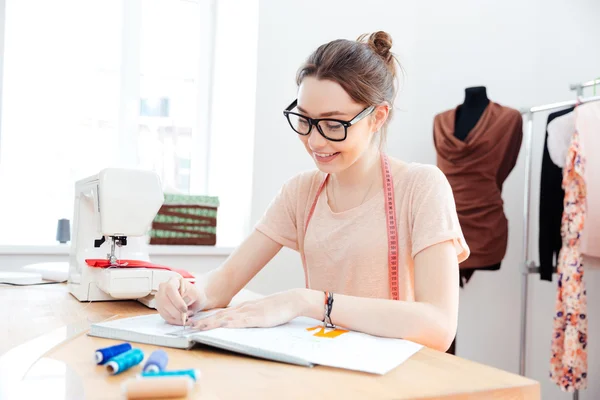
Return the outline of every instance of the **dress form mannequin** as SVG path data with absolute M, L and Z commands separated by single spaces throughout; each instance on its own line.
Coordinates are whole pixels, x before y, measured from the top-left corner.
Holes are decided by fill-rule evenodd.
M 469 133 L 476 125 L 490 102 L 487 96 L 486 86 L 477 86 L 475 87 L 469 87 L 465 89 L 465 98 L 463 103 L 457 107 L 455 119 L 455 127 L 454 136 L 463 141 L 466 139 Z M 473 275 L 475 269 L 468 269 L 466 270 L 461 270 L 460 277 L 460 286 L 462 287 Z M 499 263 L 494 265 L 477 267 L 476 270 L 496 270 L 500 269 L 501 264 Z
M 490 101 L 487 96 L 486 89 L 483 85 L 476 87 L 470 87 L 465 89 L 465 98 L 463 104 L 458 106 L 456 112 L 455 131 L 454 135 L 461 140 L 465 140 L 468 134 L 476 125 L 488 105 Z
M 466 139 L 470 131 L 474 128 L 484 112 L 490 101 L 487 96 L 487 92 L 485 86 L 479 86 L 475 87 L 470 87 L 465 89 L 465 98 L 463 104 L 459 105 L 456 110 L 454 133 L 455 137 L 463 141 Z M 466 270 L 461 270 L 459 279 L 460 283 L 460 287 L 464 287 L 464 281 L 468 281 L 474 273 L 475 269 L 470 269 Z M 497 270 L 501 267 L 500 263 L 490 266 L 484 266 L 476 269 L 485 270 Z M 456 336 L 447 352 L 448 354 L 456 354 Z

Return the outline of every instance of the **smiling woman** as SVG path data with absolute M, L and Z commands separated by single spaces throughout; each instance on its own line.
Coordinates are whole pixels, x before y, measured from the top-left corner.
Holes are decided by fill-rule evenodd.
M 322 45 L 310 56 L 297 73 L 298 97 L 283 112 L 289 124 L 316 165 L 317 169 L 298 174 L 285 183 L 250 235 L 223 265 L 200 279 L 195 286 L 177 278 L 161 286 L 157 298 L 159 313 L 170 323 L 181 324 L 181 312 L 192 314 L 200 310 L 223 307 L 285 246 L 299 252 L 303 262 L 306 287 L 282 292 L 219 312 L 201 322 L 201 329 L 220 327 L 262 327 L 283 324 L 298 316 L 306 316 L 322 320 L 326 326 L 338 326 L 375 335 L 408 339 L 443 351 L 449 347 L 456 333 L 458 306 L 458 264 L 469 256 L 469 251 L 458 222 L 452 191 L 444 175 L 434 166 L 406 162 L 389 157 L 382 149 L 387 124 L 390 119 L 395 96 L 396 60 L 391 50 L 392 40 L 386 32 L 377 32 L 354 40 L 336 40 Z

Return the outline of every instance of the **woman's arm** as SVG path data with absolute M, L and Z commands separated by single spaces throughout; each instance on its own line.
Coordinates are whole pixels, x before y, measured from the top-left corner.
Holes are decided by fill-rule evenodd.
M 192 284 L 181 277 L 171 279 L 167 282 L 161 283 L 155 296 L 157 305 L 157 310 L 166 322 L 173 324 L 183 324 L 187 322 L 185 316 L 189 317 L 202 310 L 228 307 L 233 297 L 275 256 L 282 246 L 259 231 L 255 230 L 230 256 L 221 266 L 197 278 L 196 284 Z
M 334 301 L 331 314 L 331 319 L 333 324 L 353 330 L 381 336 L 407 339 L 441 351 L 446 351 L 454 339 L 457 327 L 459 288 L 459 269 L 455 250 L 451 242 L 444 242 L 430 247 L 417 254 L 414 261 L 415 302 L 364 298 L 334 294 Z M 324 316 L 324 292 L 302 289 L 304 304 L 299 314 L 321 320 Z
M 365 298 L 335 294 L 331 317 L 333 323 L 338 326 L 379 336 L 407 339 L 441 351 L 447 351 L 456 333 L 458 308 L 458 261 L 451 241 L 430 246 L 415 257 L 415 302 Z M 235 328 L 256 327 L 270 327 L 283 324 L 298 316 L 305 316 L 320 320 L 324 319 L 324 292 L 301 288 L 277 293 L 232 307 L 196 322 L 195 327 L 202 330 L 207 330 L 219 327 Z M 235 285 L 230 287 L 225 283 L 212 286 L 228 292 L 227 299 L 242 283 L 241 278 Z M 224 299 L 221 306 L 228 302 Z
M 257 227 L 228 258 L 222 265 L 215 269 L 198 277 L 195 285 L 179 277 L 160 284 L 156 297 L 157 309 L 162 317 L 169 323 L 176 324 L 186 324 L 186 315 L 189 317 L 202 310 L 218 308 L 224 308 L 229 305 L 232 299 L 279 251 L 284 245 L 294 248 L 296 244 L 296 218 L 295 213 L 298 188 L 304 175 L 299 175 L 285 183 L 279 193 L 271 203 Z
M 282 249 L 282 245 L 255 229 L 245 240 L 228 258 L 221 266 L 209 272 L 201 278 L 204 291 L 206 295 L 207 301 L 203 308 L 208 309 L 226 307 L 234 296 Z

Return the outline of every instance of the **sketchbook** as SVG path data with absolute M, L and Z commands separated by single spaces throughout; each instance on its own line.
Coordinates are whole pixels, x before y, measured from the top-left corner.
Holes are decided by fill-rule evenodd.
M 200 331 L 169 324 L 158 314 L 151 314 L 142 316 L 127 318 L 92 324 L 88 335 L 105 338 L 183 349 L 189 349 L 197 345 L 205 345 L 257 358 L 309 367 L 320 365 L 383 375 L 400 365 L 420 350 L 424 346 L 407 340 L 379 337 L 338 328 L 334 329 L 325 329 L 321 321 L 303 317 L 299 317 L 285 324 L 270 328 L 246 328 L 242 329 L 218 328 L 207 331 Z M 215 311 L 197 313 L 191 320 L 198 320 L 211 314 Z

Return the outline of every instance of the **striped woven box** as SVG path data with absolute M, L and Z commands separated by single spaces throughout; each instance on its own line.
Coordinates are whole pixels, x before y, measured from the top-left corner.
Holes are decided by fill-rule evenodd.
M 216 245 L 217 212 L 220 203 L 218 197 L 208 196 L 173 194 L 165 194 L 165 200 L 153 221 L 150 233 L 150 244 L 163 245 Z

